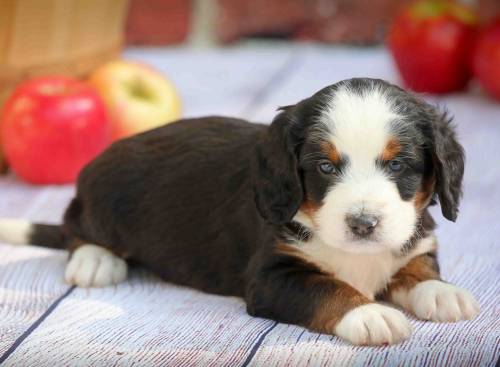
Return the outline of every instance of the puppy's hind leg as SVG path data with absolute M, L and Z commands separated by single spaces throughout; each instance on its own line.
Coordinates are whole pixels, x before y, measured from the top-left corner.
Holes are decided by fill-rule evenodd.
M 92 244 L 82 244 L 74 250 L 67 265 L 65 273 L 65 279 L 67 283 L 83 287 L 104 287 L 120 283 L 126 279 L 127 273 L 127 264 L 125 260 L 119 257 L 103 247 Z

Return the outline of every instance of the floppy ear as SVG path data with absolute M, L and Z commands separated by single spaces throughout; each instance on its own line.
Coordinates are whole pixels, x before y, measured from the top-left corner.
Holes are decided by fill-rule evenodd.
M 439 198 L 441 208 L 443 216 L 447 219 L 454 222 L 457 217 L 459 204 L 462 194 L 462 182 L 464 171 L 464 150 L 457 140 L 451 118 L 445 113 L 437 113 L 431 127 L 432 140 L 431 145 L 434 170 L 436 181 L 435 192 Z
M 255 159 L 253 163 L 253 173 L 255 201 L 260 214 L 270 222 L 279 225 L 289 223 L 300 207 L 303 196 L 303 191 L 299 175 L 296 151 L 301 139 L 294 132 L 295 123 L 290 107 L 286 107 L 275 119 L 257 144 L 255 152 Z

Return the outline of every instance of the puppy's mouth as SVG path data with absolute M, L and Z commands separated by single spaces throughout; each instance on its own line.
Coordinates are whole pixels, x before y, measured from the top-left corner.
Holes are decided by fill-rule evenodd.
M 357 253 L 370 253 L 382 251 L 387 248 L 382 242 L 378 240 L 376 235 L 373 235 L 367 238 L 361 238 L 353 236 L 348 234 L 347 236 L 347 240 L 342 247 L 345 251 Z
M 356 238 L 356 237 L 348 239 L 348 243 L 352 245 L 353 246 L 365 247 L 374 246 L 382 246 L 381 242 L 378 240 L 376 236 L 371 236 L 373 237 L 365 238 Z
M 351 233 L 351 232 L 347 230 L 339 236 L 335 238 L 323 238 L 324 243 L 336 249 L 351 253 L 363 254 L 364 253 L 376 253 L 387 249 L 385 242 L 381 240 L 380 236 L 376 233 L 361 238 Z

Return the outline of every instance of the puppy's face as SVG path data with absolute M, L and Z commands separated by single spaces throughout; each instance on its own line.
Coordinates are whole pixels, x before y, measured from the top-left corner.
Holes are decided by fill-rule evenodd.
M 412 122 L 396 111 L 389 96 L 379 86 L 372 89 L 353 90 L 347 85 L 335 91 L 326 105 L 316 117 L 316 122 L 311 125 L 299 157 L 300 167 L 302 169 L 306 200 L 297 217 L 298 221 L 304 221 L 328 245 L 351 251 L 373 251 L 387 247 L 394 249 L 401 247 L 414 233 L 422 203 L 420 196 L 430 197 L 430 193 L 422 193 L 426 168 L 424 144 L 423 138 Z
M 439 195 L 445 216 L 455 220 L 463 171 L 463 159 L 462 152 L 447 121 L 431 106 L 396 87 L 382 81 L 367 79 L 351 79 L 326 88 L 312 97 L 286 109 L 272 124 L 282 126 L 284 135 L 283 148 L 289 152 L 280 158 L 288 161 L 280 168 L 294 171 L 290 177 L 276 180 L 273 184 L 281 186 L 281 210 L 286 206 L 283 191 L 292 184 L 301 188 L 287 199 L 293 213 L 283 220 L 300 222 L 327 245 L 353 252 L 373 252 L 383 249 L 400 250 L 415 233 L 422 211 L 429 203 L 435 193 Z

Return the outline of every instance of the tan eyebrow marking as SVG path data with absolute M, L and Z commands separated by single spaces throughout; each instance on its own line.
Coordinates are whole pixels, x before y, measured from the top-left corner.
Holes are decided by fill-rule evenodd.
M 339 164 L 341 160 L 341 154 L 333 144 L 329 142 L 323 142 L 321 145 L 321 149 L 332 162 L 336 164 Z
M 388 141 L 388 142 L 385 147 L 382 154 L 382 159 L 385 161 L 389 161 L 393 159 L 398 155 L 401 150 L 401 146 L 398 140 L 394 138 L 393 138 Z

